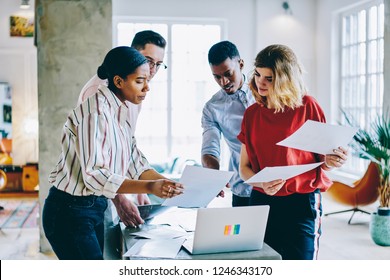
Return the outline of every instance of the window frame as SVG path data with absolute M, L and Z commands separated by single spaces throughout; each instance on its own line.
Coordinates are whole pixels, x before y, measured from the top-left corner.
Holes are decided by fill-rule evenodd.
M 374 38 L 369 38 L 370 21 L 369 20 L 370 9 L 375 6 L 378 7 L 385 2 L 382 0 L 373 0 L 359 3 L 339 11 L 338 10 L 335 26 L 338 34 L 337 37 L 337 54 L 335 58 L 337 62 L 336 72 L 333 77 L 337 80 L 336 86 L 334 89 L 336 94 L 332 96 L 335 106 L 332 106 L 332 111 L 337 118 L 341 123 L 345 123 L 345 120 L 340 108 L 351 108 L 355 110 L 360 110 L 358 106 L 353 107 L 343 106 L 342 102 L 343 94 L 343 81 L 350 79 L 351 75 L 343 77 L 343 50 L 345 46 L 343 45 L 344 39 L 343 18 L 358 13 L 364 9 L 366 12 L 366 35 L 363 42 L 365 43 L 365 70 L 364 74 L 356 73 L 356 78 L 363 76 L 365 81 L 364 90 L 364 124 L 369 126 L 372 121 L 371 114 L 372 116 L 372 110 L 369 105 L 368 98 L 370 95 L 369 84 L 370 76 L 374 75 L 378 76 L 382 75 L 382 84 L 380 84 L 380 79 L 377 79 L 376 85 L 377 89 L 376 94 L 381 97 L 379 106 L 375 106 L 381 113 L 383 109 L 384 95 L 384 68 L 383 70 L 384 64 L 382 59 L 382 69 L 377 69 L 375 73 L 370 72 L 369 65 L 370 56 L 369 55 L 369 42 L 374 41 L 384 40 L 384 36 L 379 36 L 379 25 L 377 25 L 377 36 Z M 351 158 L 344 168 L 343 166 L 340 171 L 346 172 L 358 176 L 363 174 L 368 164 L 367 160 Z M 358 56 L 354 64 L 359 65 Z M 379 24 L 379 17 L 376 22 Z M 378 51 L 378 58 L 381 57 Z M 359 40 L 355 44 L 359 45 Z M 368 127 L 363 127 L 367 129 Z M 355 163 L 350 162 L 355 161 Z M 353 44 L 348 45 L 352 46 Z M 377 67 L 378 68 L 379 61 Z

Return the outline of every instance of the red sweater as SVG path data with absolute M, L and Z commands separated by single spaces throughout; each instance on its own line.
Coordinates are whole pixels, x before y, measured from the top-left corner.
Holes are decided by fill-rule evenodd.
M 303 105 L 293 110 L 289 108 L 283 112 L 275 113 L 275 109 L 269 109 L 261 105 L 256 103 L 252 105 L 245 111 L 242 124 L 241 131 L 237 138 L 246 146 L 247 152 L 252 169 L 256 173 L 266 167 L 307 164 L 323 161 L 323 156 L 314 153 L 276 145 L 279 142 L 292 134 L 308 120 L 326 122 L 324 114 L 320 106 L 314 98 L 307 95 L 303 97 Z M 312 192 L 316 189 L 323 191 L 327 190 L 332 183 L 323 170 L 319 167 L 292 178 L 288 179 L 284 185 L 275 196 L 284 196 L 296 193 L 307 193 Z M 261 192 L 265 192 L 261 188 L 255 187 L 253 189 Z

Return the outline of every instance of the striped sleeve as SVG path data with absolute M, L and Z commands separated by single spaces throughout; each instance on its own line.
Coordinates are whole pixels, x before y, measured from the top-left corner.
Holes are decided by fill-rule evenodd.
M 129 168 L 127 174 L 128 177 L 132 179 L 138 179 L 143 172 L 152 168 L 144 155 L 138 148 L 136 142 L 136 138 L 133 136 L 131 140 L 131 151 Z
M 112 133 L 115 132 L 115 127 L 112 122 L 112 118 L 108 117 L 103 113 L 99 114 L 100 110 L 89 107 L 87 105 L 99 106 L 98 102 L 96 104 L 85 104 L 84 109 L 84 116 L 78 126 L 78 144 L 81 169 L 83 173 L 83 180 L 86 187 L 96 195 L 103 195 L 109 198 L 115 197 L 117 191 L 125 179 L 121 172 L 114 171 L 121 169 L 115 166 L 116 162 L 113 158 L 122 152 L 115 144 L 115 138 Z

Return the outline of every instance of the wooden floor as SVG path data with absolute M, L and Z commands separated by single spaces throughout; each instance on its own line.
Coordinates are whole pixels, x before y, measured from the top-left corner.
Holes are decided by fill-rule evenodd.
M 366 214 L 356 213 L 350 226 L 348 223 L 351 213 L 346 213 L 327 216 L 322 218 L 322 235 L 320 241 L 320 248 L 318 258 L 320 260 L 390 260 L 390 247 L 382 247 L 377 245 L 371 240 L 369 230 L 369 222 L 370 216 Z M 0 260 L 17 260 L 56 259 L 55 254 L 43 254 L 39 252 L 39 228 L 34 228 L 30 229 L 4 229 L 0 230 Z M 323 196 L 323 203 L 324 213 L 346 209 L 344 206 L 338 205 L 329 200 L 325 193 Z M 214 200 L 216 206 L 223 204 L 221 197 Z M 375 206 L 364 208 L 369 211 L 375 210 Z

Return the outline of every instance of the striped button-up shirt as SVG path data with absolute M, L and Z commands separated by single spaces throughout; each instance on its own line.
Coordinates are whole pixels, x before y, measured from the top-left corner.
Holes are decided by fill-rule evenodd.
M 70 113 L 63 128 L 62 149 L 59 161 L 49 177 L 49 182 L 59 189 L 76 196 L 102 195 L 108 198 L 114 198 L 118 189 L 126 178 L 137 179 L 146 170 L 151 169 L 147 160 L 137 146 L 132 130 L 128 113 L 129 105 L 127 101 L 123 103 L 106 87 L 102 85 L 96 94 L 90 97 Z

